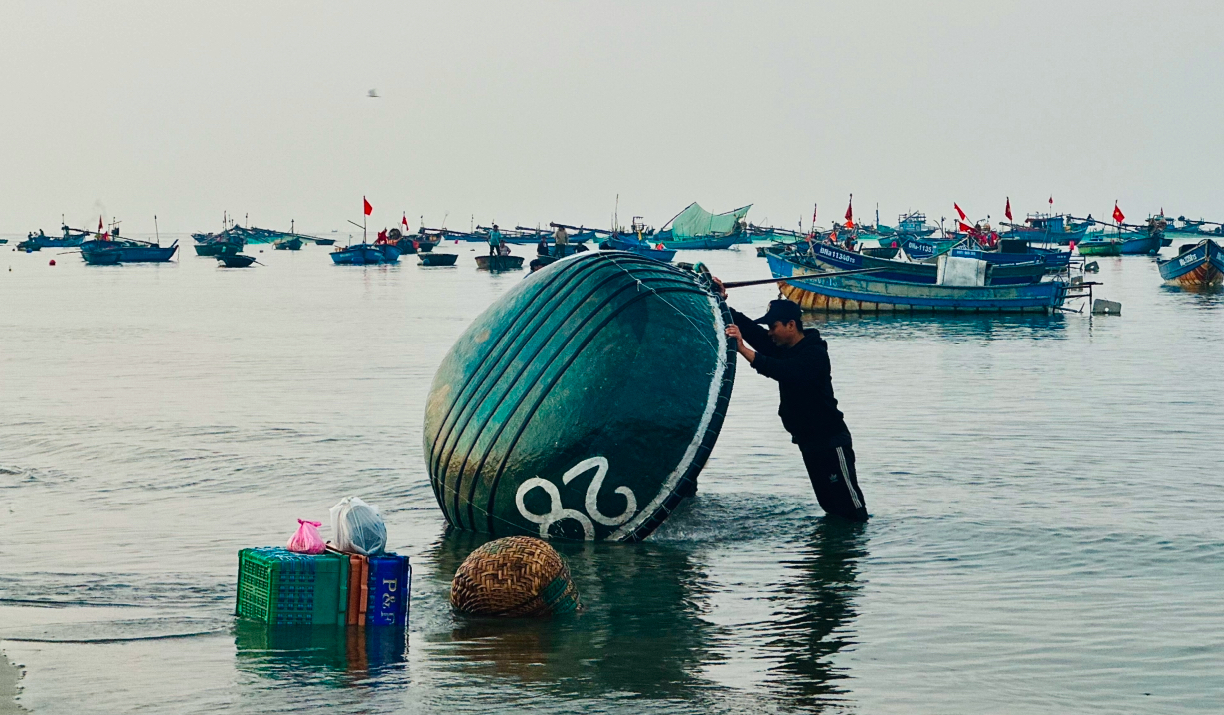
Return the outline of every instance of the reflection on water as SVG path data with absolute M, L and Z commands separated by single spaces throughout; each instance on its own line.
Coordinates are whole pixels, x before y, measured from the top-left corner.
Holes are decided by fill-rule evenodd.
M 765 649 L 776 653 L 781 661 L 770 671 L 770 679 L 777 684 L 779 697 L 794 704 L 808 706 L 828 701 L 840 693 L 837 681 L 851 676 L 844 668 L 835 667 L 831 657 L 854 643 L 849 627 L 856 615 L 854 599 L 860 587 L 856 582 L 859 560 L 867 555 L 865 525 L 832 518 L 819 519 L 808 540 L 796 544 L 796 556 L 782 561 L 783 575 L 788 578 L 773 591 L 772 600 L 777 606 L 769 620 L 759 625 L 768 638 Z
M 405 661 L 407 648 L 406 633 L 402 627 L 356 627 L 272 625 L 239 618 L 234 625 L 237 667 L 241 670 L 282 681 L 343 686 L 366 679 Z
M 1066 315 L 1014 314 L 995 315 L 985 314 L 921 314 L 899 313 L 894 314 L 814 313 L 804 313 L 805 326 L 818 328 L 821 332 L 848 338 L 867 337 L 886 340 L 937 340 L 948 341 L 1056 339 L 1065 337 Z

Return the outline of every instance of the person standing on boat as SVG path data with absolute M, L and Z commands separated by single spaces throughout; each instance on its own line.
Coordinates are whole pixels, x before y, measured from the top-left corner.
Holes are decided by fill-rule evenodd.
M 566 230 L 563 226 L 558 226 L 554 235 L 555 249 L 556 256 L 559 258 L 566 256 L 566 247 L 568 244 L 568 234 Z
M 490 250 L 489 255 L 494 256 L 499 255 L 499 249 L 502 243 L 502 236 L 497 224 L 493 224 L 491 231 L 489 233 L 488 241 Z
M 765 315 L 753 321 L 732 308 L 731 312 L 735 324 L 726 328 L 726 334 L 737 341 L 737 350 L 757 372 L 779 383 L 780 403 L 779 412 L 783 425 L 801 451 L 817 500 L 825 512 L 858 522 L 866 521 L 868 517 L 864 496 L 858 484 L 851 435 L 833 392 L 828 346 L 815 328 L 803 329 L 801 308 L 795 301 L 772 300 Z M 721 294 L 726 297 L 721 282 L 715 279 Z

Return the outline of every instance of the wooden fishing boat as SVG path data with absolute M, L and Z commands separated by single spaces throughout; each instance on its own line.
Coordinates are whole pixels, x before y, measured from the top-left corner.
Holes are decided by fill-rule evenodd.
M 939 227 L 927 225 L 927 216 L 921 212 L 912 212 L 899 215 L 898 225 L 894 231 L 886 226 L 882 227 L 883 231 L 877 231 L 882 235 L 890 235 L 895 234 L 899 236 L 921 238 L 929 237 L 937 231 Z M 878 221 L 878 210 L 877 212 L 877 223 Z
M 335 239 L 327 238 L 315 238 L 311 240 L 316 244 L 322 246 L 330 246 L 335 243 Z
M 1006 245 L 1002 245 L 1001 250 L 993 251 L 963 248 L 953 248 L 948 255 L 983 260 L 993 265 L 1003 265 L 1026 264 L 1038 260 L 1044 263 L 1046 272 L 1059 272 L 1068 268 L 1070 263 L 1070 251 L 1057 251 L 1031 247 L 1022 241 L 1008 241 Z
M 168 262 L 177 250 L 177 240 L 170 247 L 161 247 L 156 244 L 128 239 L 117 239 L 113 240 L 97 240 L 87 241 L 81 244 L 82 257 L 88 265 L 112 265 L 116 263 L 156 262 Z
M 273 244 L 275 250 L 286 250 L 295 251 L 300 250 L 303 244 L 301 237 L 295 236 L 290 236 L 290 237 L 278 239 Z
M 911 258 L 918 261 L 928 260 L 952 250 L 952 248 L 965 242 L 961 239 L 929 239 L 907 236 L 900 239 L 900 245 Z
M 655 248 L 643 240 L 633 237 L 613 235 L 608 238 L 600 247 L 605 250 L 614 250 L 625 251 L 663 262 L 672 262 L 676 254 L 675 250 Z
M 1159 272 L 1166 284 L 1192 289 L 1214 288 L 1221 285 L 1224 280 L 1224 252 L 1219 244 L 1208 238 L 1196 243 L 1181 245 L 1178 257 L 1165 261 L 1158 261 Z
M 233 254 L 221 254 L 216 256 L 219 263 L 228 268 L 245 268 L 250 266 L 256 262 L 256 257 L 238 253 Z
M 1108 257 L 1121 255 L 1122 241 L 1114 239 L 1107 239 L 1099 234 L 1094 235 L 1088 234 L 1092 237 L 1076 245 L 1076 249 L 1081 256 Z
M 520 534 L 557 539 L 636 541 L 646 538 L 695 490 L 697 477 L 718 437 L 733 386 L 736 356 L 724 329 L 732 320 L 725 305 L 698 274 L 625 252 L 592 251 L 549 265 L 511 288 L 472 323 L 441 362 L 426 401 L 424 455 L 435 497 L 450 527 L 500 536 Z
M 376 245 L 364 244 L 355 244 L 345 247 L 338 247 L 329 254 L 334 264 L 339 265 L 377 265 L 385 263 L 384 254 Z
M 927 284 L 936 284 L 938 276 L 938 265 L 934 263 L 919 263 L 882 259 L 845 250 L 829 244 L 814 244 L 812 251 L 795 251 L 795 257 L 815 263 L 818 268 L 837 271 L 871 269 L 878 269 L 873 275 L 874 279 Z M 1028 262 L 989 266 L 986 278 L 988 285 L 1023 285 L 1040 281 L 1047 271 L 1043 258 L 1034 256 Z M 767 257 L 773 252 L 766 250 Z
M 523 257 L 510 255 L 498 255 L 494 256 L 484 255 L 478 255 L 475 259 L 479 270 L 488 270 L 494 272 L 517 270 L 522 270 L 524 260 Z
M 74 229 L 64 225 L 62 229 L 62 236 L 56 237 L 48 236 L 40 229 L 37 234 L 31 232 L 25 241 L 20 242 L 17 247 L 28 252 L 41 250 L 43 248 L 77 247 L 94 234 L 78 229 Z
M 230 255 L 240 253 L 244 244 L 222 240 L 212 240 L 201 243 L 197 243 L 194 247 L 197 256 L 208 257 L 216 257 L 224 255 Z
M 458 256 L 457 254 L 438 252 L 431 252 L 427 253 L 417 253 L 418 259 L 423 266 L 431 267 L 446 266 L 455 266 Z
M 1023 240 L 1036 243 L 1067 245 L 1073 241 L 1078 243 L 1082 240 L 1091 223 L 1086 221 L 1079 224 L 1073 223 L 1072 217 L 1065 215 L 1045 214 L 1037 213 L 1028 215 L 1023 224 L 1002 224 L 1009 227 L 1008 231 L 1001 234 L 1001 238 L 1011 240 Z
M 1067 297 L 1068 283 L 1061 280 L 1044 281 L 1025 285 L 994 285 L 972 286 L 942 285 L 884 280 L 869 274 L 820 277 L 822 272 L 828 272 L 817 265 L 768 251 L 766 256 L 773 276 L 787 280 L 779 286 L 782 295 L 798 303 L 804 310 L 857 313 L 906 312 L 997 313 L 1048 313 L 1062 306 Z M 944 258 L 945 261 L 966 259 Z

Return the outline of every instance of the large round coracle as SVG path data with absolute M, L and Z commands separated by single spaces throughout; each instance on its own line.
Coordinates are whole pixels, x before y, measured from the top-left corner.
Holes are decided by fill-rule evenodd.
M 534 537 L 514 536 L 488 542 L 471 553 L 460 566 L 453 578 L 450 597 L 452 605 L 460 612 L 472 615 L 510 617 L 536 617 L 568 613 L 580 608 L 579 597 L 564 559 L 547 543 Z
M 441 362 L 430 391 L 424 423 L 424 452 L 435 495 L 449 524 L 460 529 L 499 535 L 523 534 L 554 538 L 630 541 L 645 538 L 689 495 L 719 434 L 734 379 L 734 343 L 724 335 L 731 314 L 703 276 L 626 252 L 590 252 L 559 260 L 524 279 L 474 321 Z

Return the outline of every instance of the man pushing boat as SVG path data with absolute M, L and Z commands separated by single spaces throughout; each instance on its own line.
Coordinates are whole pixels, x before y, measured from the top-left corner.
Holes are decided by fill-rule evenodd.
M 817 500 L 825 512 L 858 522 L 868 519 L 864 496 L 857 481 L 851 435 L 833 392 L 828 346 L 815 328 L 803 329 L 800 305 L 790 300 L 773 300 L 765 315 L 755 321 L 731 308 L 735 324 L 726 328 L 726 334 L 737 341 L 737 350 L 757 372 L 779 383 L 780 403 L 779 412 L 783 425 L 801 451 Z M 720 280 L 714 280 L 725 300 L 726 293 Z

